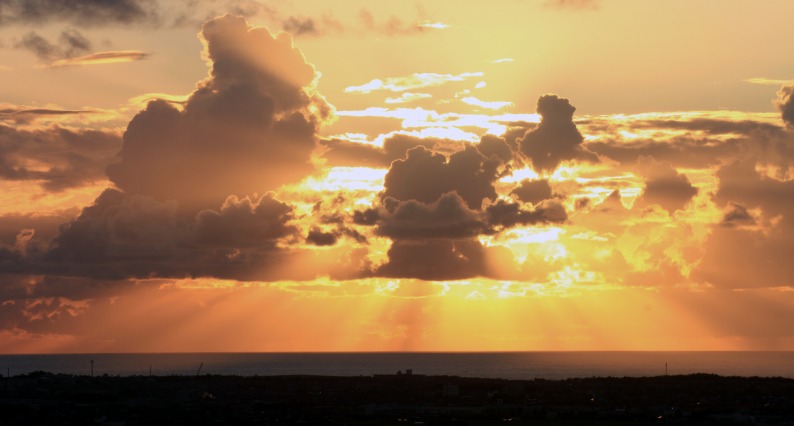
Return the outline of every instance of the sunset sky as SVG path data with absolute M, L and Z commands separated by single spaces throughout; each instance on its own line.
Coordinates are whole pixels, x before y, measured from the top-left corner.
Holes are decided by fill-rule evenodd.
M 0 0 L 0 353 L 258 351 L 784 350 L 794 350 L 794 155 L 794 2 L 787 0 L 495 0 L 491 1 L 279 0 Z

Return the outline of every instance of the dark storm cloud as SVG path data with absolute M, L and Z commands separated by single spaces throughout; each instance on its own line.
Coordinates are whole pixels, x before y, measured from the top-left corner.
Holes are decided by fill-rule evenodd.
M 468 145 L 464 149 L 453 154 L 448 159 L 443 155 L 435 153 L 421 146 L 408 150 L 406 159 L 394 161 L 384 179 L 383 197 L 390 197 L 400 201 L 413 200 L 428 204 L 437 200 L 444 194 L 454 190 L 464 201 L 471 210 L 480 210 L 484 199 L 495 199 L 497 195 L 493 185 L 498 176 L 499 161 L 485 158 L 474 146 Z
M 637 201 L 640 206 L 658 204 L 671 214 L 675 211 L 683 208 L 698 192 L 685 175 L 678 173 L 668 162 L 658 162 L 651 158 L 645 157 L 640 159 L 638 165 L 639 173 L 646 179 L 642 194 Z
M 494 204 L 487 207 L 485 211 L 485 215 L 487 222 L 492 229 L 500 230 L 512 228 L 521 225 L 532 225 L 544 223 L 562 223 L 566 221 L 568 217 L 564 208 L 559 202 L 550 200 L 539 203 L 534 209 L 530 210 L 524 209 L 520 204 L 507 202 L 503 200 L 499 200 Z
M 91 51 L 91 42 L 76 30 L 71 29 L 62 31 L 56 44 L 51 43 L 40 35 L 32 31 L 26 34 L 14 44 L 14 48 L 27 50 L 35 54 L 41 60 L 47 62 L 59 59 L 68 58 L 83 55 Z
M 219 211 L 207 210 L 201 212 L 196 216 L 195 231 L 195 241 L 202 245 L 238 248 L 262 245 L 263 242 L 274 240 L 297 233 L 296 228 L 286 224 L 294 218 L 293 208 L 277 200 L 269 194 L 253 201 L 247 197 L 242 199 L 232 196 L 228 198 Z
M 778 97 L 775 103 L 781 112 L 783 121 L 789 126 L 794 127 L 794 86 L 783 86 L 778 92 Z
M 750 213 L 747 208 L 739 204 L 733 202 L 729 202 L 721 222 L 720 221 L 720 226 L 731 227 L 755 225 L 756 221 Z
M 51 245 L 35 268 L 53 274 L 71 276 L 85 276 L 102 279 L 149 278 L 153 277 L 174 278 L 203 276 L 247 280 L 264 280 L 286 278 L 281 275 L 274 275 L 273 269 L 290 254 L 276 247 L 276 240 L 283 237 L 297 237 L 297 230 L 289 222 L 292 218 L 292 208 L 268 195 L 256 200 L 231 198 L 218 210 L 204 210 L 194 218 L 186 218 L 177 214 L 176 202 L 160 202 L 146 196 L 130 195 L 109 188 L 92 205 L 84 209 L 78 218 L 63 226 Z
M 376 233 L 396 240 L 407 239 L 458 238 L 473 237 L 482 232 L 485 227 L 478 212 L 470 209 L 459 195 L 455 192 L 450 192 L 443 195 L 437 200 L 432 203 L 427 204 L 412 200 L 401 202 L 391 199 L 383 200 L 388 209 L 390 204 L 395 205 L 387 216 L 379 222 L 376 228 Z
M 0 125 L 0 178 L 7 180 L 26 180 L 39 182 L 42 187 L 49 191 L 58 191 L 106 179 L 104 170 L 120 147 L 120 138 L 116 133 L 90 130 L 71 130 L 55 126 L 36 130 L 26 130 Z M 46 111 L 31 114 L 46 113 Z
M 319 246 L 330 246 L 335 245 L 338 240 L 338 236 L 333 232 L 325 232 L 318 228 L 312 228 L 306 237 L 306 241 L 311 244 Z
M 575 108 L 569 103 L 568 99 L 560 98 L 556 95 L 544 95 L 539 98 L 537 105 L 537 111 L 542 117 L 540 124 L 534 129 L 527 131 L 523 138 L 518 141 L 522 153 L 530 159 L 533 169 L 539 172 L 552 172 L 565 160 L 577 160 L 597 162 L 598 158 L 591 152 L 581 146 L 583 138 L 573 121 L 573 115 Z
M 535 204 L 553 198 L 552 189 L 548 181 L 544 179 L 535 180 L 523 179 L 519 185 L 511 191 L 521 202 Z
M 315 77 L 314 69 L 285 34 L 275 38 L 264 28 L 250 29 L 244 19 L 227 15 L 207 22 L 202 32 L 207 54 L 212 63 L 211 77 L 203 80 L 181 110 L 164 101 L 153 101 L 131 121 L 124 135 L 124 142 L 117 162 L 107 168 L 108 177 L 121 189 L 130 194 L 148 195 L 160 200 L 178 200 L 180 210 L 196 212 L 200 210 L 216 208 L 230 195 L 243 196 L 267 191 L 302 178 L 315 169 L 310 162 L 315 145 L 315 132 L 329 110 L 324 101 L 304 89 Z
M 485 255 L 485 249 L 480 242 L 475 239 L 457 240 L 415 241 L 411 240 L 397 241 L 391 246 L 388 252 L 389 261 L 374 272 L 378 276 L 401 278 L 414 278 L 430 280 L 447 280 L 462 279 L 486 275 L 488 270 Z
M 157 2 L 153 0 L 13 0 L 0 0 L 0 25 L 15 24 L 40 24 L 55 20 L 83 26 L 100 26 L 114 24 L 127 24 L 147 22 L 157 19 Z

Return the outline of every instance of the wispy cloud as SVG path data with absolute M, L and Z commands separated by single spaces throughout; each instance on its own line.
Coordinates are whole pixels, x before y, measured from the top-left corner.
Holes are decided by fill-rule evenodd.
M 421 73 L 415 73 L 408 76 L 396 77 L 381 79 L 374 79 L 367 83 L 357 86 L 350 86 L 345 89 L 345 93 L 359 93 L 366 94 L 375 91 L 383 90 L 395 92 L 401 92 L 406 90 L 434 86 L 439 86 L 449 82 L 458 81 L 463 81 L 469 78 L 477 77 L 481 77 L 485 74 L 482 72 L 465 72 L 467 73 L 455 74 Z
M 550 0 L 545 3 L 546 8 L 547 7 L 563 9 L 597 9 L 599 6 L 599 0 Z
M 496 101 L 489 102 L 487 101 L 483 101 L 475 97 L 466 97 L 461 99 L 461 101 L 467 104 L 484 108 L 491 109 L 495 110 L 500 109 L 513 105 L 512 102 Z
M 772 79 L 761 77 L 756 78 L 752 78 L 744 80 L 744 81 L 752 84 L 763 85 L 781 86 L 784 85 L 794 84 L 794 79 L 787 80 L 777 79 Z
M 107 51 L 105 52 L 99 52 L 77 57 L 58 60 L 50 63 L 45 67 L 60 67 L 69 66 L 90 65 L 114 63 L 129 62 L 142 60 L 148 58 L 149 54 L 141 51 Z
M 514 59 L 512 58 L 502 58 L 492 61 L 494 63 L 509 63 L 514 62 Z
M 445 29 L 450 27 L 450 25 L 440 22 L 427 21 L 424 21 L 419 23 L 418 22 L 418 26 L 423 28 L 438 29 Z
M 424 93 L 403 92 L 400 97 L 390 97 L 386 98 L 385 103 L 390 104 L 396 104 L 413 102 L 418 100 L 431 98 L 432 95 Z

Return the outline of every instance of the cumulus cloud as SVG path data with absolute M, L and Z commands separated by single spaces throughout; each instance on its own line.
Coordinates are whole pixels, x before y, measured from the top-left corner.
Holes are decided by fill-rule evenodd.
M 198 84 L 198 88 L 180 109 L 165 101 L 153 101 L 129 122 L 118 161 L 106 168 L 109 178 L 126 193 L 151 196 L 159 200 L 177 200 L 180 209 L 194 212 L 219 206 L 229 195 L 243 196 L 267 191 L 300 179 L 312 171 L 311 155 L 315 147 L 315 134 L 320 124 L 329 114 L 329 107 L 321 97 L 307 89 L 315 79 L 314 67 L 308 63 L 286 33 L 274 38 L 265 28 L 252 28 L 241 18 L 229 15 L 206 22 L 201 34 L 206 54 L 212 65 L 210 76 Z
M 435 153 L 421 146 L 408 150 L 406 159 L 394 161 L 384 179 L 383 197 L 390 197 L 400 201 L 414 200 L 425 203 L 433 203 L 447 192 L 454 191 L 464 200 L 470 209 L 479 210 L 484 199 L 495 199 L 497 194 L 493 184 L 498 177 L 498 168 L 501 162 L 486 158 L 471 144 L 462 150 L 454 153 L 448 159 L 443 155 Z
M 212 210 L 201 211 L 196 217 L 195 230 L 195 239 L 196 243 L 209 246 L 219 246 L 235 248 L 257 246 L 297 233 L 296 228 L 287 223 L 294 218 L 292 207 L 285 204 L 274 198 L 272 193 L 253 200 L 248 197 L 240 199 L 235 196 L 230 196 L 224 203 L 218 211 Z
M 7 180 L 22 180 L 38 182 L 47 191 L 58 191 L 107 179 L 103 170 L 110 163 L 121 144 L 119 135 L 111 131 L 83 130 L 74 130 L 63 128 L 57 126 L 30 130 L 0 125 L 0 178 Z M 38 113 L 49 113 L 45 110 Z
M 481 220 L 479 213 L 469 208 L 461 197 L 455 192 L 448 192 L 432 203 L 423 203 L 412 199 L 405 202 L 401 202 L 388 198 L 383 203 L 390 212 L 377 224 L 376 233 L 396 240 L 409 239 L 417 239 L 422 240 L 440 238 L 464 238 L 476 236 L 483 231 L 485 225 Z
M 573 115 L 575 108 L 569 103 L 568 99 L 560 98 L 556 95 L 544 95 L 539 98 L 537 105 L 537 111 L 542 117 L 540 124 L 534 129 L 528 131 L 519 142 L 521 152 L 530 159 L 534 169 L 539 172 L 552 172 L 564 161 L 569 160 L 598 161 L 597 157 L 582 146 L 583 138 L 573 121 Z

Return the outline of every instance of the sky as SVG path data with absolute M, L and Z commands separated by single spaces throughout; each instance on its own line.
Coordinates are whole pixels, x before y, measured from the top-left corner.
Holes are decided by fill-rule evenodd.
M 769 350 L 794 350 L 794 88 L 793 3 L 787 0 L 495 0 L 490 2 L 322 0 L 0 0 L 0 353 L 336 351 Z

